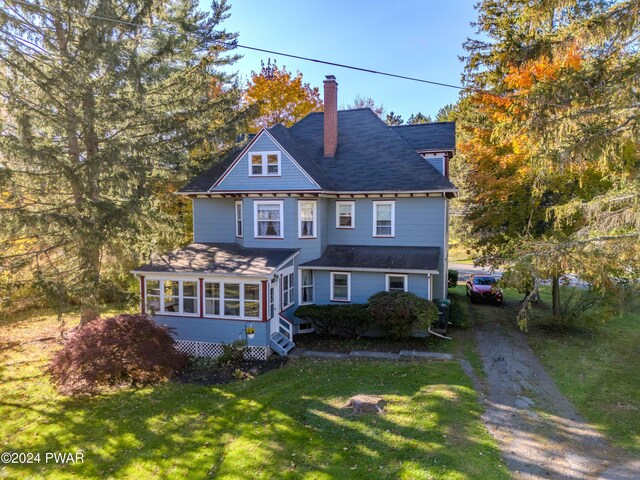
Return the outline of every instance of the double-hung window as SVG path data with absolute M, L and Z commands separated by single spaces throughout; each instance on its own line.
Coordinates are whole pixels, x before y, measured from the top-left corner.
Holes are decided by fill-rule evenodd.
M 280 176 L 280 152 L 262 152 L 260 153 L 250 153 L 250 167 L 249 176 Z
M 312 201 L 302 200 L 298 201 L 299 233 L 299 238 L 316 238 L 317 210 L 317 201 Z
M 331 301 L 350 301 L 351 297 L 350 284 L 350 273 L 331 272 L 330 276 L 331 280 Z
M 242 205 L 243 205 L 242 201 L 235 201 L 235 211 L 236 233 L 236 237 L 243 237 L 243 216 Z
M 341 229 L 351 229 L 355 228 L 355 202 L 351 201 L 336 201 L 336 228 Z
M 395 202 L 391 201 L 373 201 L 373 215 L 374 219 L 373 224 L 373 237 L 393 237 L 395 233 Z
M 249 318 L 258 319 L 260 316 L 260 308 L 261 296 L 259 283 L 214 282 L 206 281 L 204 288 L 205 296 L 204 300 L 205 308 L 205 316 L 227 317 L 240 318 Z
M 286 309 L 294 303 L 294 274 L 290 273 L 282 276 L 282 310 Z
M 198 281 L 180 280 L 146 279 L 146 291 L 145 308 L 147 312 L 191 315 L 195 315 L 199 314 L 199 304 Z
M 336 228 L 355 228 L 356 224 L 356 202 L 336 202 Z
M 254 201 L 254 216 L 255 220 L 254 227 L 254 236 L 257 238 L 284 238 L 283 225 L 283 201 Z
M 314 303 L 314 271 L 306 269 L 304 270 L 300 270 L 300 304 L 307 304 Z
M 401 292 L 407 292 L 407 285 L 408 281 L 407 279 L 407 275 L 400 275 L 386 274 L 386 290 L 390 292 L 398 291 Z

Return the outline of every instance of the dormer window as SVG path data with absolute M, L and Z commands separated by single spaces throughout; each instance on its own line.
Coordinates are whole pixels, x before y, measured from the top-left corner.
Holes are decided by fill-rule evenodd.
M 280 176 L 280 152 L 261 152 L 259 153 L 250 153 L 250 165 L 249 176 Z

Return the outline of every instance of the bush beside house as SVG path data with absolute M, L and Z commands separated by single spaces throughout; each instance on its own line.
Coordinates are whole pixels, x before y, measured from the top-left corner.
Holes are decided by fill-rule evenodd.
M 410 337 L 416 328 L 429 328 L 438 318 L 438 309 L 434 303 L 407 292 L 392 292 L 382 291 L 371 296 L 367 304 L 331 305 L 305 305 L 296 310 L 295 315 L 302 319 L 313 322 L 316 332 L 321 335 L 337 335 L 349 338 L 360 338 L 373 324 L 378 324 L 384 328 L 388 335 L 394 338 Z
M 438 309 L 434 303 L 407 292 L 389 292 L 383 291 L 375 294 L 369 298 L 369 305 L 368 309 L 374 320 L 382 325 L 390 337 L 399 338 L 411 336 L 414 330 L 418 328 L 429 328 L 438 318 Z
M 67 341 L 64 346 L 54 357 L 49 365 L 48 372 L 61 393 L 69 395 L 92 394 L 104 387 L 119 385 L 137 385 L 154 383 L 168 378 L 188 363 L 188 356 L 178 351 L 169 329 L 156 324 L 145 315 L 122 314 L 117 316 L 94 320 L 77 330 Z

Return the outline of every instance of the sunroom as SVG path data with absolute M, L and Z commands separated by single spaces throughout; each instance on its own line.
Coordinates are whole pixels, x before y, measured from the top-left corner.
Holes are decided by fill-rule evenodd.
M 134 272 L 140 279 L 141 312 L 149 314 L 158 324 L 171 326 L 179 348 L 195 356 L 219 356 L 223 350 L 222 346 L 239 340 L 247 342 L 247 350 L 252 358 L 266 359 L 271 352 L 271 336 L 278 331 L 279 311 L 282 294 L 277 285 L 277 279 L 286 277 L 293 272 L 293 260 L 298 253 L 297 249 L 266 249 L 244 248 L 236 244 L 218 244 L 196 243 L 162 256 L 155 256 L 150 263 L 139 267 Z

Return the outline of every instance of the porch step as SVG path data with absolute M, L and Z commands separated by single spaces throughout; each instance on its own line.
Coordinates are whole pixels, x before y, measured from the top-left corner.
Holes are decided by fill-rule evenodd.
M 286 337 L 280 332 L 276 332 L 271 335 L 271 339 L 270 344 L 271 348 L 277 353 L 282 356 L 287 356 L 290 351 L 295 347 L 295 344 Z

